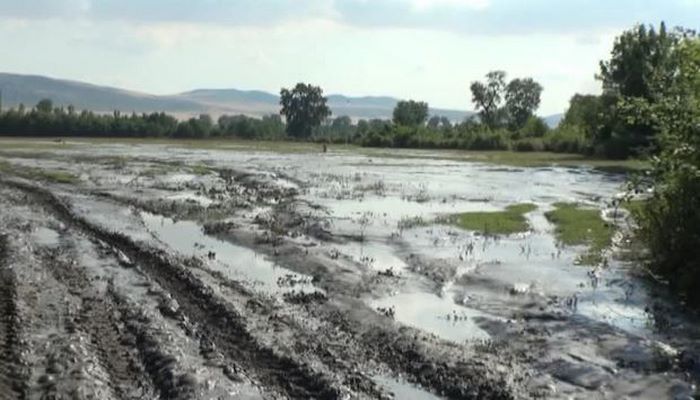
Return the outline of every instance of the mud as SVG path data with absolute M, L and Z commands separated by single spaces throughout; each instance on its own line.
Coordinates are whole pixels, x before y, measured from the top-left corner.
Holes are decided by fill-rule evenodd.
M 264 399 L 283 398 L 355 399 L 572 398 L 693 398 L 700 375 L 700 323 L 659 282 L 649 279 L 642 268 L 619 258 L 631 222 L 627 215 L 611 213 L 608 202 L 619 190 L 624 178 L 587 169 L 541 168 L 504 168 L 440 159 L 438 152 L 423 160 L 394 158 L 378 160 L 348 153 L 292 154 L 183 149 L 152 145 L 75 146 L 46 153 L 17 152 L 0 156 L 12 164 L 67 171 L 80 177 L 75 185 L 32 181 L 9 175 L 0 176 L 0 391 L 5 398 L 203 399 L 218 398 Z M 558 245 L 544 214 L 557 201 L 578 201 L 600 208 L 603 215 L 620 228 L 614 246 L 604 252 L 604 265 L 577 266 L 577 256 L 586 249 Z M 538 205 L 528 216 L 530 231 L 500 238 L 438 224 L 442 215 L 468 211 L 494 211 L 522 201 Z

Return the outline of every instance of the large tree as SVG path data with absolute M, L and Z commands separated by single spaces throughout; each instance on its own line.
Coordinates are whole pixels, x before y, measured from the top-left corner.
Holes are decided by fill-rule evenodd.
M 507 86 L 505 90 L 505 105 L 510 125 L 512 129 L 522 129 L 538 108 L 540 103 L 540 97 L 543 89 L 542 86 L 531 78 L 523 78 L 525 79 L 515 78 Z
M 476 81 L 472 83 L 470 87 L 472 94 L 472 100 L 477 110 L 481 122 L 491 128 L 497 128 L 500 122 L 500 104 L 503 98 L 503 94 L 506 87 L 505 79 L 507 74 L 503 71 L 492 71 L 486 74 L 486 83 Z
M 398 125 L 407 126 L 416 126 L 424 124 L 428 116 L 428 112 L 429 108 L 427 102 L 418 102 L 413 100 L 403 101 L 404 100 L 398 102 L 393 111 L 393 122 Z
M 601 99 L 606 103 L 604 109 L 606 123 L 598 134 L 602 146 L 615 153 L 624 156 L 649 150 L 656 151 L 657 138 L 659 131 L 651 124 L 645 122 L 633 115 L 628 114 L 629 109 L 619 107 L 622 102 L 643 100 L 653 102 L 663 97 L 665 91 L 672 86 L 674 78 L 678 71 L 678 64 L 675 50 L 682 35 L 677 32 L 668 32 L 662 22 L 658 31 L 652 26 L 638 25 L 622 34 L 615 39 L 610 59 L 600 62 L 600 72 L 596 77 L 602 82 L 603 92 Z
M 294 88 L 290 90 L 285 88 L 281 89 L 280 96 L 281 109 L 280 113 L 285 116 L 287 123 L 287 131 L 288 135 L 299 138 L 305 138 L 311 136 L 313 129 L 319 126 L 325 119 L 331 115 L 331 111 L 327 104 L 327 98 L 323 96 L 323 92 L 320 87 L 302 83 L 298 83 Z
M 644 202 L 638 220 L 642 237 L 646 239 L 654 270 L 667 278 L 672 288 L 696 307 L 700 308 L 700 217 L 698 209 L 700 202 L 700 38 L 688 35 L 680 41 L 675 51 L 678 63 L 678 70 L 664 91 L 662 96 L 651 101 L 640 97 L 632 97 L 624 100 L 621 107 L 631 108 L 642 123 L 654 126 L 659 132 L 660 151 L 652 161 L 653 168 L 649 176 L 652 180 L 651 197 Z
M 659 84 L 667 87 L 672 81 L 676 67 L 676 62 L 672 52 L 679 38 L 676 33 L 668 33 L 664 23 L 662 22 L 657 33 L 653 26 L 638 25 L 622 34 L 615 39 L 610 60 L 600 62 L 600 72 L 596 77 L 602 81 L 604 92 L 625 97 L 637 97 L 651 100 L 658 92 Z

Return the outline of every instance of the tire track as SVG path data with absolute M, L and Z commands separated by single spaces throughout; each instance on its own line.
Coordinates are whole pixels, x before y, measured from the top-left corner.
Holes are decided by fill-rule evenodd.
M 124 303 L 111 288 L 107 290 L 107 296 L 94 290 L 86 273 L 73 259 L 63 257 L 58 250 L 54 250 L 45 255 L 45 262 L 53 265 L 52 272 L 55 278 L 67 287 L 69 291 L 80 294 L 82 302 L 81 312 L 75 328 L 86 332 L 90 337 L 95 352 L 110 378 L 110 386 L 119 399 L 139 399 L 156 397 L 155 390 L 161 399 L 187 399 L 195 392 L 194 383 L 183 379 L 174 372 L 175 358 L 161 350 L 158 341 L 149 334 L 147 328 L 148 322 L 135 310 L 123 307 Z
M 16 277 L 9 264 L 9 240 L 7 234 L 1 233 L 0 238 L 0 360 L 0 392 L 9 399 L 26 399 L 28 391 L 28 372 L 26 366 L 21 362 L 22 345 L 20 337 L 20 318 L 16 298 Z
M 214 294 L 212 290 L 196 278 L 182 262 L 163 251 L 152 249 L 134 242 L 129 238 L 118 233 L 106 232 L 77 217 L 62 201 L 49 191 L 24 182 L 13 180 L 3 180 L 5 184 L 21 190 L 30 195 L 65 224 L 113 246 L 115 251 L 121 253 L 141 266 L 147 274 L 177 300 L 183 313 L 192 320 L 200 323 L 200 331 L 234 363 L 242 365 L 267 387 L 271 387 L 292 398 L 336 399 L 340 397 L 341 391 L 336 383 L 316 372 L 310 367 L 259 343 L 247 329 L 245 320 L 229 305 Z

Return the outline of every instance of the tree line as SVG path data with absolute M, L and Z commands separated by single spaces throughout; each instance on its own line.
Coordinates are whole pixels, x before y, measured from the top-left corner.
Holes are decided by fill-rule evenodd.
M 33 108 L 28 110 L 23 106 L 0 113 L 0 135 L 204 138 L 282 139 L 286 138 L 360 144 L 365 146 L 472 149 L 485 150 L 546 151 L 579 153 L 608 158 L 621 158 L 654 154 L 659 151 L 659 128 L 636 118 L 630 99 L 655 103 L 662 94 L 654 85 L 667 87 L 679 69 L 676 49 L 683 40 L 696 37 L 695 33 L 680 29 L 668 31 L 662 22 L 657 31 L 653 26 L 639 25 L 623 33 L 616 39 L 609 59 L 602 61 L 596 77 L 601 83 L 602 95 L 575 94 L 560 125 L 553 130 L 536 114 L 544 87 L 530 77 L 507 80 L 507 73 L 499 70 L 488 72 L 482 81 L 472 82 L 469 88 L 476 114 L 463 121 L 452 121 L 442 116 L 430 114 L 427 102 L 412 100 L 399 101 L 390 120 L 353 120 L 347 116 L 332 117 L 321 87 L 303 83 L 280 91 L 280 114 L 256 118 L 244 115 L 222 116 L 215 121 L 207 114 L 181 121 L 164 113 L 137 114 L 78 112 L 72 107 L 54 107 L 50 100 L 42 100 Z
M 223 115 L 215 122 L 210 115 L 204 114 L 182 121 L 162 112 L 135 114 L 125 114 L 118 111 L 108 114 L 103 114 L 85 110 L 77 111 L 73 106 L 63 107 L 55 107 L 50 99 L 43 99 L 37 103 L 35 107 L 28 109 L 23 105 L 0 113 L 0 136 L 42 136 L 46 137 L 63 136 L 90 137 L 141 137 L 164 138 L 183 138 L 202 139 L 212 137 L 229 137 L 271 139 L 281 139 L 285 137 L 285 125 L 280 115 L 273 115 L 257 118 L 241 115 L 231 116 Z
M 601 95 L 575 94 L 560 125 L 552 130 L 536 114 L 543 88 L 531 78 L 517 78 L 507 82 L 505 71 L 491 71 L 483 81 L 472 82 L 469 90 L 478 114 L 463 121 L 454 122 L 442 116 L 430 116 L 428 103 L 408 99 L 397 103 L 391 120 L 352 120 L 348 116 L 332 117 L 321 87 L 301 83 L 280 93 L 281 114 L 257 118 L 245 116 L 221 116 L 216 122 L 207 114 L 181 121 L 163 113 L 139 114 L 100 114 L 53 106 L 50 100 L 42 100 L 30 111 L 22 107 L 0 112 L 0 135 L 167 137 L 180 138 L 231 137 L 266 139 L 293 138 L 297 139 L 356 143 L 367 146 L 480 149 L 542 150 L 579 153 L 610 158 L 645 157 L 651 160 L 652 167 L 648 174 L 632 182 L 632 192 L 646 195 L 640 207 L 634 207 L 639 237 L 647 243 L 650 272 L 673 287 L 689 304 L 700 306 L 700 145 L 700 39 L 696 32 L 678 28 L 669 31 L 663 23 L 658 26 L 638 25 L 616 37 L 609 60 L 601 61 L 596 77 L 601 84 Z

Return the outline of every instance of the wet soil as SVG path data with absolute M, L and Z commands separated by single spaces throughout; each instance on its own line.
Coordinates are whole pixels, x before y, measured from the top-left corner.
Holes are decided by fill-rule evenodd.
M 584 249 L 559 245 L 544 215 L 558 201 L 577 201 L 606 210 L 606 200 L 620 188 L 623 178 L 586 169 L 544 168 L 503 169 L 439 159 L 376 159 L 348 154 L 306 155 L 164 148 L 157 145 L 116 145 L 1 157 L 17 165 L 70 171 L 80 178 L 74 185 L 39 182 L 8 175 L 0 176 L 0 393 L 6 398 L 202 399 L 221 398 L 262 399 L 291 398 L 343 399 L 628 398 L 693 398 L 700 373 L 700 325 L 695 317 L 638 267 L 615 257 L 632 221 L 610 221 L 619 228 L 615 246 L 603 253 L 604 264 L 585 268 L 575 262 Z M 472 211 L 495 211 L 523 201 L 538 205 L 527 217 L 531 231 L 510 236 L 488 236 L 435 223 L 443 215 Z M 204 164 L 209 167 L 197 174 L 192 166 Z

